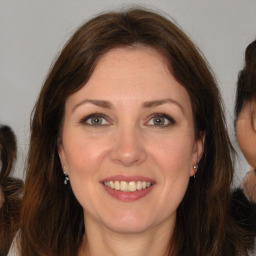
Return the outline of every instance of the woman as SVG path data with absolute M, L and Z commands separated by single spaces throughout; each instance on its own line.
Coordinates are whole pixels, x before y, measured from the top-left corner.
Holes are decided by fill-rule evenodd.
M 20 233 L 20 255 L 148 255 L 201 255 L 247 255 L 247 240 L 239 237 L 241 230 L 228 215 L 233 168 L 231 158 L 232 148 L 227 134 L 219 92 L 212 74 L 204 60 L 188 37 L 174 24 L 158 14 L 146 10 L 133 9 L 118 13 L 108 13 L 97 16 L 79 28 L 64 48 L 49 74 L 39 96 L 34 111 L 22 213 L 22 227 Z
M 238 189 L 234 192 L 232 201 L 233 208 L 231 212 L 236 219 L 240 220 L 241 226 L 246 229 L 252 232 L 252 244 L 256 235 L 256 149 L 256 119 L 255 115 L 256 111 L 256 41 L 253 41 L 247 48 L 245 54 L 245 68 L 240 72 L 237 84 L 235 112 L 236 119 L 235 124 L 236 126 L 237 140 L 241 150 L 252 169 L 248 173 L 243 183 L 242 189 Z M 236 204 L 239 200 L 240 204 Z
M 20 197 L 22 192 L 23 186 L 23 182 L 18 179 L 10 177 L 11 172 L 16 159 L 16 139 L 14 133 L 8 126 L 0 125 L 0 158 L 1 162 L 0 183 L 0 255 L 7 255 L 8 252 L 13 239 L 19 227 L 20 209 L 20 205 L 21 201 Z

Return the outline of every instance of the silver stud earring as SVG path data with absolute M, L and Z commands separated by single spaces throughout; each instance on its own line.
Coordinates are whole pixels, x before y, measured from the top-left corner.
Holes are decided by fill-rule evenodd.
M 196 173 L 198 168 L 198 163 L 197 163 L 193 165 L 193 169 L 195 170 L 195 174 L 193 175 L 194 179 L 196 177 Z
M 64 185 L 67 185 L 69 182 L 69 177 L 66 172 L 66 168 L 64 166 L 63 170 L 64 178 Z

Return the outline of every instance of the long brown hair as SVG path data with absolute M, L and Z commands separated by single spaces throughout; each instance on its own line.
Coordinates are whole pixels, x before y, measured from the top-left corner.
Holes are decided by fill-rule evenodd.
M 2 193 L 3 199 L 3 203 L 0 207 L 0 255 L 7 255 L 9 249 L 13 239 L 19 227 L 20 212 L 21 198 L 23 188 L 23 184 L 22 180 L 16 178 L 10 177 L 16 160 L 16 155 L 17 151 L 16 140 L 14 133 L 10 127 L 5 125 L 0 125 L 0 158 L 1 162 L 0 183 L 0 189 Z
M 167 61 L 170 71 L 185 88 L 189 94 L 191 100 L 194 118 L 195 135 L 198 140 L 201 130 L 205 133 L 204 153 L 199 165 L 197 174 L 195 179 L 191 179 L 185 196 L 178 209 L 176 229 L 167 255 L 200 256 L 239 255 L 245 255 L 245 249 L 238 237 L 236 228 L 227 214 L 230 196 L 230 187 L 233 176 L 233 169 L 231 155 L 232 148 L 228 136 L 224 118 L 220 94 L 213 76 L 209 67 L 199 51 L 186 35 L 172 22 L 160 15 L 144 9 L 130 9 L 122 12 L 113 12 L 102 14 L 92 19 L 80 27 L 71 38 L 62 51 L 52 68 L 44 84 L 34 109 L 33 118 L 31 126 L 31 138 L 27 166 L 27 173 L 22 213 L 23 224 L 22 229 L 22 255 L 77 255 L 84 234 L 83 211 L 73 194 L 71 188 L 63 186 L 63 175 L 57 151 L 57 146 L 61 133 L 65 102 L 68 96 L 80 89 L 89 79 L 100 57 L 114 47 L 137 47 L 144 45 L 158 50 Z

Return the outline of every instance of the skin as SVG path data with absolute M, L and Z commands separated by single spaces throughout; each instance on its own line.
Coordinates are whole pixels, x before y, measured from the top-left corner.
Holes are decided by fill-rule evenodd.
M 175 79 L 167 67 L 163 58 L 155 49 L 139 47 L 137 48 L 120 48 L 114 49 L 105 54 L 99 61 L 94 72 L 86 85 L 67 99 L 65 106 L 65 112 L 62 137 L 58 150 L 62 165 L 69 176 L 71 185 L 75 195 L 84 210 L 84 218 L 86 230 L 87 242 L 85 251 L 81 249 L 80 255 L 138 255 L 143 256 L 164 255 L 174 229 L 176 220 L 176 211 L 186 191 L 190 177 L 195 174 L 194 165 L 200 160 L 203 149 L 203 138 L 195 141 L 192 109 L 189 96 L 185 89 Z M 107 192 L 102 182 L 112 175 L 119 175 L 130 178 L 141 176 L 154 180 L 154 185 L 147 195 L 137 200 L 125 201 L 114 198 Z M 102 123 L 98 125 L 92 125 L 92 120 L 87 116 L 96 113 L 100 113 L 105 116 L 100 118 Z M 166 116 L 160 116 L 161 124 L 156 124 L 160 113 Z M 108 101 L 103 104 L 98 101 Z
M 256 168 L 256 114 L 256 99 L 251 102 L 245 102 L 241 111 L 238 117 L 236 125 L 237 136 L 237 140 L 239 144 L 241 150 L 250 165 L 254 168 Z M 251 117 L 252 115 L 253 117 L 253 122 L 252 124 Z
M 253 170 L 249 172 L 244 181 L 242 185 L 245 194 L 249 200 L 256 202 L 256 175 L 255 171 L 256 167 L 256 113 L 256 100 L 255 98 L 250 102 L 245 102 L 241 111 L 238 117 L 236 125 L 237 136 L 237 140 L 240 148 L 247 161 Z M 253 121 L 252 119 L 253 116 Z
M 256 172 L 255 170 L 251 170 L 246 176 L 245 180 L 243 182 L 242 187 L 244 192 L 246 196 L 249 200 L 254 202 L 255 204 L 256 202 Z

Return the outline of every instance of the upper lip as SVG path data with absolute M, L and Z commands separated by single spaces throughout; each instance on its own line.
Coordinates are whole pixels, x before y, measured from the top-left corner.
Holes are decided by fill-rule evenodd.
M 128 182 L 137 181 L 142 181 L 151 182 L 153 184 L 157 183 L 152 179 L 147 177 L 141 176 L 129 176 L 119 175 L 115 175 L 113 176 L 109 176 L 99 181 L 102 183 L 106 181 L 124 181 Z

